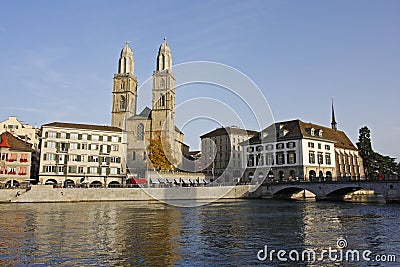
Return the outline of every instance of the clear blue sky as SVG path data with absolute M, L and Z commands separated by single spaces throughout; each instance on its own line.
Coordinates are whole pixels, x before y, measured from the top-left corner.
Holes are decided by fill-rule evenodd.
M 135 56 L 135 71 L 140 84 L 150 77 L 154 69 L 157 50 L 165 35 L 168 39 L 175 64 L 197 60 L 215 61 L 229 65 L 245 73 L 260 87 L 270 104 L 275 120 L 299 119 L 329 126 L 330 120 L 330 98 L 334 97 L 338 127 L 346 132 L 353 141 L 357 141 L 359 127 L 366 125 L 371 129 L 374 149 L 382 153 L 400 158 L 399 139 L 400 134 L 399 113 L 400 83 L 400 1 L 339 1 L 158 1 L 2 1 L 0 12 L 0 85 L 2 97 L 0 121 L 14 114 L 20 119 L 39 126 L 46 122 L 59 121 L 110 124 L 112 78 L 117 69 L 118 56 L 126 40 L 130 40 Z M 139 110 L 150 103 L 149 94 L 139 94 Z M 185 133 L 190 145 L 197 146 L 196 140 L 199 133 Z

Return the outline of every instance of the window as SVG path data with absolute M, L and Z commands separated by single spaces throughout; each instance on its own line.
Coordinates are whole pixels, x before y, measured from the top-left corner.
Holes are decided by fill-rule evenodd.
M 82 157 L 81 155 L 69 155 L 69 160 L 75 162 L 80 162 Z
M 70 135 L 70 139 L 74 140 L 78 140 L 79 134 L 77 133 L 71 133 Z
M 20 162 L 28 162 L 28 154 L 21 154 L 20 157 Z
M 141 123 L 137 125 L 137 132 L 136 134 L 137 140 L 144 140 L 144 125 Z
M 98 150 L 99 149 L 99 145 L 97 144 L 90 144 L 90 149 L 93 150 Z
M 313 128 L 311 128 L 310 132 L 311 136 L 314 136 L 315 134 L 315 129 Z
M 132 160 L 134 161 L 136 158 L 136 154 L 134 150 L 132 153 Z
M 162 78 L 161 78 L 160 82 L 159 86 L 160 84 L 160 88 L 164 88 L 165 84 L 165 80 Z
M 82 140 L 88 140 L 88 135 L 86 134 L 82 134 Z
M 321 149 L 322 147 L 321 143 L 318 143 L 318 149 Z
M 314 164 L 315 162 L 315 153 L 311 151 L 309 153 L 309 162 L 310 164 Z
M 77 150 L 78 148 L 78 144 L 76 143 L 70 143 L 70 149 L 73 150 Z
M 113 163 L 120 163 L 120 157 L 110 157 L 110 162 Z
M 270 144 L 266 146 L 266 150 L 270 151 L 273 150 L 273 146 L 274 145 Z
M 284 153 L 277 153 L 276 156 L 276 161 L 278 165 L 282 165 L 286 163 L 285 162 Z
M 296 143 L 294 142 L 288 142 L 286 146 L 287 148 L 291 148 L 291 149 L 296 147 Z
M 253 152 L 254 151 L 254 147 L 247 147 L 247 152 Z
M 65 152 L 68 150 L 68 144 L 66 143 L 60 143 L 60 151 Z
M 263 150 L 263 146 L 261 145 L 260 145 L 256 147 L 257 152 L 258 151 L 262 151 Z
M 294 152 L 289 152 L 288 155 L 288 163 L 291 164 L 295 164 L 296 162 L 296 153 Z
M 253 167 L 254 165 L 254 156 L 253 155 L 249 155 L 247 158 L 247 166 L 249 167 Z
M 325 160 L 327 165 L 331 165 L 331 158 L 330 154 L 327 153 L 325 156 Z
M 114 151 L 119 151 L 119 145 L 111 145 L 111 150 Z
M 95 141 L 99 141 L 99 135 L 92 135 L 92 140 Z
M 47 173 L 54 173 L 56 170 L 56 166 L 52 165 L 47 165 L 46 167 L 45 165 L 44 171 Z
M 261 154 L 257 154 L 256 157 L 256 165 L 258 166 L 262 166 L 264 163 L 263 155 Z
M 64 174 L 64 166 L 58 166 L 58 173 L 60 174 Z
M 318 164 L 323 164 L 323 154 L 322 153 L 318 153 Z
M 88 148 L 88 144 L 81 144 L 81 149 L 83 150 L 87 150 Z
M 165 95 L 162 95 L 160 99 L 160 106 L 163 107 L 165 106 Z
M 121 96 L 120 103 L 120 110 L 125 110 L 126 108 L 126 98 L 123 96 Z
M 56 142 L 50 141 L 48 142 L 47 143 L 47 147 L 50 148 L 56 148 Z
M 325 150 L 330 150 L 330 145 L 325 145 Z
M 89 169 L 89 173 L 92 174 L 97 174 L 98 172 L 98 167 L 90 167 Z
M 78 173 L 84 173 L 84 167 L 83 166 L 79 166 L 78 169 Z
M 120 170 L 121 169 L 113 167 L 111 168 L 110 169 L 110 174 L 114 175 L 119 174 Z
M 52 131 L 49 131 L 48 134 L 48 138 L 56 138 L 57 137 L 57 133 Z
M 68 173 L 76 173 L 77 171 L 77 166 L 69 166 L 68 169 Z
M 115 142 L 119 142 L 119 140 L 118 136 L 112 136 L 111 141 L 117 143 Z
M 67 134 L 64 132 L 63 131 L 60 135 L 60 138 L 65 139 L 67 138 Z
M 314 148 L 314 143 L 312 142 L 308 142 L 308 147 L 310 148 Z
M 272 166 L 274 163 L 274 157 L 273 153 L 267 153 L 266 156 L 266 165 Z
M 284 144 L 283 143 L 279 143 L 277 144 L 276 145 L 276 149 L 283 149 L 284 148 Z

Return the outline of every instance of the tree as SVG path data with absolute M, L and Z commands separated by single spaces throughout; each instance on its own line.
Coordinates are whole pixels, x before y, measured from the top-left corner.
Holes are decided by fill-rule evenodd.
M 371 176 L 373 174 L 374 170 L 374 162 L 375 152 L 373 151 L 370 136 L 370 131 L 366 125 L 359 130 L 359 142 L 357 142 L 357 146 L 359 150 L 360 154 L 363 159 L 364 166 L 364 170 L 367 177 Z
M 152 164 L 154 169 L 161 170 L 171 170 L 175 168 L 176 160 L 174 159 L 172 151 L 171 146 L 168 141 L 164 140 L 160 138 L 154 138 L 156 139 L 151 139 L 147 149 L 148 151 L 148 155 L 149 159 Z
M 382 155 L 376 152 L 372 148 L 372 144 L 370 134 L 370 130 L 365 126 L 359 130 L 359 142 L 357 142 L 357 146 L 359 150 L 364 163 L 364 169 L 367 177 L 372 178 L 378 175 L 380 176 L 383 175 L 387 179 L 392 179 L 398 176 L 399 171 L 399 167 L 400 163 L 396 163 L 394 158 L 387 156 Z

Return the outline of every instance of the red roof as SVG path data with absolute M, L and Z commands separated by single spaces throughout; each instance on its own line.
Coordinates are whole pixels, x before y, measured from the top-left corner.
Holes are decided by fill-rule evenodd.
M 5 133 L 1 136 L 3 136 L 2 141 L 0 144 L 0 147 L 11 148 L 10 144 L 8 142 L 7 138 L 7 134 Z

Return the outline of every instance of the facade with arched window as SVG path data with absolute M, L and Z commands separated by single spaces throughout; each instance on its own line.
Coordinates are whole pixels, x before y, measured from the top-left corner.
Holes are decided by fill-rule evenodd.
M 146 171 L 152 167 L 148 160 L 146 151 L 151 139 L 160 137 L 171 145 L 173 156 L 179 164 L 182 160 L 182 153 L 188 152 L 188 148 L 183 141 L 183 134 L 175 125 L 175 79 L 172 69 L 172 59 L 171 50 L 165 39 L 159 48 L 156 61 L 156 68 L 153 73 L 152 94 L 152 106 L 144 108 L 140 113 L 136 113 L 137 93 L 137 80 L 134 74 L 134 65 L 133 52 L 128 42 L 122 50 L 120 56 L 118 67 L 118 73 L 114 75 L 112 119 L 112 125 L 123 129 L 127 134 L 127 157 L 128 173 L 138 177 L 144 177 Z

